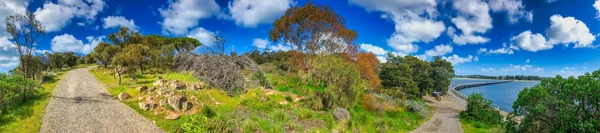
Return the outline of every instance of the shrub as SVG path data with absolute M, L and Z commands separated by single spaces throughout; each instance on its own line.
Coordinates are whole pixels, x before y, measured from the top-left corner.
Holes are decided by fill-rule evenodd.
M 309 74 L 314 83 L 325 84 L 327 88 L 323 91 L 316 91 L 314 95 L 321 98 L 320 100 L 324 107 L 330 109 L 337 106 L 345 108 L 349 108 L 354 105 L 358 97 L 360 90 L 363 86 L 364 81 L 361 78 L 358 70 L 354 64 L 345 62 L 343 58 L 338 57 L 334 55 L 326 55 L 324 56 L 318 56 L 312 59 L 310 63 L 312 66 L 310 71 L 309 69 Z M 319 100 L 318 98 L 313 100 Z
M 202 112 L 194 115 L 189 118 L 188 119 L 189 122 L 184 123 L 180 125 L 180 129 L 184 132 L 188 133 L 209 132 L 219 133 L 226 132 L 231 132 L 230 122 L 221 117 L 218 117 L 215 111 L 211 108 L 207 106 L 205 106 L 202 111 Z
M 419 114 L 420 117 L 423 118 L 424 118 L 431 115 L 433 112 L 434 111 L 430 110 L 424 102 L 412 100 L 403 100 L 403 103 L 406 108 L 411 112 Z
M 11 76 L 0 72 L 0 117 L 2 113 L 20 105 L 28 98 L 35 96 L 38 90 L 37 91 L 38 86 L 36 86 L 34 82 L 26 79 L 20 76 Z
M 175 70 L 182 72 L 194 72 L 194 76 L 195 76 L 208 82 L 213 86 L 227 91 L 230 96 L 238 94 L 245 91 L 244 85 L 245 79 L 243 75 L 241 75 L 241 70 L 246 69 L 254 71 L 258 69 L 258 67 L 253 60 L 245 56 L 239 56 L 233 57 L 225 55 L 217 55 L 201 54 L 197 55 L 188 53 L 178 53 L 174 60 L 174 64 Z
M 273 89 L 273 88 L 270 82 L 267 78 L 265 72 L 261 70 L 259 70 L 254 74 L 253 79 L 258 81 L 260 85 L 261 85 L 268 89 Z
M 461 112 L 460 115 L 461 119 L 471 120 L 472 121 L 476 121 L 490 125 L 494 125 L 501 124 L 502 122 L 502 115 L 500 115 L 499 111 L 494 108 L 493 109 L 492 103 L 491 101 L 486 99 L 480 94 L 472 94 L 467 100 L 467 105 L 466 110 Z
M 42 76 L 42 82 L 47 82 L 55 80 L 54 79 L 54 75 L 50 74 L 49 74 Z

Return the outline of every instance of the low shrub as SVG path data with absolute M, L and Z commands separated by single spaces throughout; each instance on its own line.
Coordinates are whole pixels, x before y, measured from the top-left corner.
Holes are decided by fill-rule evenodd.
M 321 97 L 312 100 L 320 100 L 324 107 L 330 109 L 337 106 L 345 108 L 349 108 L 353 106 L 358 99 L 360 91 L 364 86 L 364 81 L 361 77 L 356 65 L 347 62 L 342 58 L 335 55 L 320 55 L 310 61 L 311 67 L 308 73 L 313 84 L 317 83 L 326 85 L 325 91 L 316 91 L 314 96 Z
M 265 72 L 261 70 L 258 70 L 253 76 L 253 80 L 257 80 L 261 86 L 263 86 L 268 89 L 273 89 L 273 88 L 270 82 L 266 76 Z
M 499 112 L 499 111 L 494 108 L 493 109 L 492 103 L 491 101 L 486 99 L 480 94 L 471 94 L 467 100 L 467 105 L 466 110 L 461 112 L 460 114 L 460 118 L 462 119 L 479 122 L 490 125 L 497 125 L 502 123 L 502 116 Z

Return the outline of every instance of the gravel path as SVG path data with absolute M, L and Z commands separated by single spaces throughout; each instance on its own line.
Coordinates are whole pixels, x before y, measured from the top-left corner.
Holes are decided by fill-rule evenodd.
M 436 101 L 434 97 L 427 96 L 423 98 L 425 102 L 432 106 L 436 107 L 436 111 L 430 120 L 420 125 L 417 129 L 411 132 L 418 133 L 459 133 L 463 132 L 460 122 L 459 112 L 465 109 L 465 104 L 457 102 L 452 96 L 447 96 L 443 97 L 441 102 Z
M 46 113 L 43 119 L 43 123 L 40 132 L 65 133 L 71 133 L 69 132 L 80 133 L 94 132 L 103 133 L 146 133 L 163 132 L 152 122 L 146 119 L 131 108 L 115 99 L 105 88 L 102 84 L 98 82 L 92 74 L 88 72 L 88 68 L 79 68 L 66 73 L 55 88 L 51 100 L 46 109 Z

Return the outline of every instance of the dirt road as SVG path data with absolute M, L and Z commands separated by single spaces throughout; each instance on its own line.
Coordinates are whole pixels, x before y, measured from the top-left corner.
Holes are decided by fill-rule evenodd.
M 427 96 L 423 98 L 425 102 L 432 106 L 436 107 L 436 111 L 430 120 L 420 125 L 416 130 L 412 131 L 414 133 L 459 133 L 463 132 L 460 122 L 459 113 L 460 111 L 465 110 L 465 104 L 459 103 L 451 96 L 447 96 L 443 97 L 441 102 L 436 101 L 433 97 Z
M 46 109 L 46 113 L 43 119 L 43 123 L 40 132 L 50 132 L 71 133 L 69 132 L 82 133 L 93 132 L 110 133 L 116 132 L 123 133 L 146 133 L 163 132 L 152 122 L 146 119 L 130 108 L 116 99 L 106 90 L 102 84 L 98 82 L 94 76 L 88 72 L 88 68 L 79 68 L 66 73 L 53 91 L 52 98 Z

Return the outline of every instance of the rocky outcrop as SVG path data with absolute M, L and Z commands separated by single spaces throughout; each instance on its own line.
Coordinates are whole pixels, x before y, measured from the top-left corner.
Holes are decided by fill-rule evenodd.
M 183 109 L 183 104 L 188 101 L 187 100 L 184 96 L 179 95 L 176 95 L 168 97 L 168 101 L 169 105 L 170 105 L 177 111 L 185 111 L 181 109 Z
M 173 89 L 177 89 L 176 90 L 182 89 L 186 87 L 186 84 L 185 83 L 178 80 L 174 80 L 170 83 L 170 87 Z
M 139 92 L 144 92 L 149 88 L 146 86 L 142 86 L 135 89 Z
M 183 103 L 182 106 L 182 110 L 184 111 L 188 111 L 192 109 L 193 105 L 191 102 L 187 101 Z
M 168 97 L 174 95 L 174 91 L 169 89 L 165 87 L 163 87 L 159 89 L 157 93 L 161 96 L 165 96 Z
M 164 86 L 166 81 L 161 79 L 157 80 L 153 83 L 154 88 L 155 87 L 159 87 Z
M 351 118 L 350 114 L 347 109 L 338 107 L 337 108 L 336 107 L 332 113 L 333 116 L 335 120 L 339 122 L 339 121 L 346 120 L 350 119 Z
M 118 95 L 118 99 L 121 101 L 123 101 L 131 98 L 131 97 L 128 93 L 124 92 L 122 92 Z
M 200 90 L 205 88 L 205 87 L 204 83 L 200 82 L 196 82 L 192 83 L 188 83 L 186 86 L 187 90 L 196 91 Z

